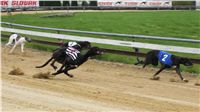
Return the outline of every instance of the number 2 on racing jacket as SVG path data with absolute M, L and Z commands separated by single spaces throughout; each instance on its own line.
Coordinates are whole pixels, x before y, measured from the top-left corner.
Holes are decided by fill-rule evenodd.
M 79 53 L 81 52 L 76 49 L 72 47 L 68 47 L 66 50 L 66 54 L 71 57 L 72 60 L 76 60 L 77 59 L 79 54 L 81 54 Z
M 172 62 L 171 58 L 172 54 L 166 53 L 168 52 L 161 51 L 157 54 L 159 55 L 157 56 L 160 62 L 163 64 L 167 65 L 171 67 L 172 66 Z

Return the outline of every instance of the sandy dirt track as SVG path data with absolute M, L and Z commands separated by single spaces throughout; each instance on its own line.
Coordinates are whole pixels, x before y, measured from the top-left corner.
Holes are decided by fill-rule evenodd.
M 36 73 L 49 71 L 54 72 L 54 71 L 49 65 L 40 69 L 36 69 L 35 66 L 43 64 L 51 55 L 51 53 L 30 49 L 25 49 L 27 53 L 21 54 L 19 53 L 19 49 L 13 54 L 8 54 L 8 49 L 2 49 L 2 79 L 3 83 L 2 90 L 2 104 L 4 112 L 16 112 L 14 111 L 23 112 L 31 111 L 40 112 L 38 111 L 45 112 L 75 112 L 79 111 L 86 112 L 200 112 L 200 86 L 195 86 L 194 84 L 200 77 L 195 77 L 188 73 L 183 73 L 186 78 L 189 79 L 189 83 L 183 83 L 179 81 L 175 82 L 170 82 L 170 77 L 179 80 L 174 71 L 166 71 L 161 73 L 159 81 L 154 81 L 149 79 L 153 73 L 155 73 L 157 69 L 155 69 L 148 67 L 144 70 L 139 66 L 93 60 L 90 60 L 75 70 L 68 72 L 75 76 L 73 79 L 61 74 L 51 79 L 37 79 L 31 77 Z M 25 75 L 17 76 L 7 74 L 12 70 L 14 66 L 18 67 L 24 71 Z

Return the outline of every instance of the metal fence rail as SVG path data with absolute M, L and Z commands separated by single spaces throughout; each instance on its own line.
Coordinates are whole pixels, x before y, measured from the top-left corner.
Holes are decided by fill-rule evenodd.
M 17 26 L 19 27 L 30 28 L 43 30 L 47 30 L 59 32 L 69 32 L 74 33 L 89 34 L 97 35 L 110 36 L 125 37 L 133 38 L 146 39 L 161 40 L 176 41 L 181 42 L 185 42 L 200 43 L 200 40 L 192 39 L 175 38 L 173 37 L 167 37 L 151 36 L 140 35 L 124 34 L 114 33 L 98 32 L 87 31 L 73 30 L 68 29 L 52 28 L 43 27 L 35 26 L 26 25 L 11 23 L 5 22 L 1 22 L 1 24 L 11 26 L 9 27 Z

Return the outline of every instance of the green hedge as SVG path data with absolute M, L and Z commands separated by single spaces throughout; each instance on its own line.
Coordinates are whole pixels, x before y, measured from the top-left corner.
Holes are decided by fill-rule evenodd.
M 196 4 L 196 2 L 194 1 L 172 1 L 172 6 L 195 6 Z
M 61 6 L 61 2 L 59 1 L 40 1 L 39 4 L 41 6 Z

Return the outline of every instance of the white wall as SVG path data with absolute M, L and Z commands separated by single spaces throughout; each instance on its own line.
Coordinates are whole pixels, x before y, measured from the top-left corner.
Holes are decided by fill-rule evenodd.
M 200 9 L 200 0 L 196 0 L 196 5 L 197 9 Z

